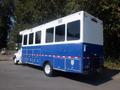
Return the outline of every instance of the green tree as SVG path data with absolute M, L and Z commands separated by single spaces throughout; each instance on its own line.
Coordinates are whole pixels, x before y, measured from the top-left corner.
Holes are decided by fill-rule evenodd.
M 67 0 L 67 3 L 65 8 L 64 9 L 67 14 L 78 11 L 82 10 L 86 11 L 91 14 L 101 19 L 102 21 L 103 19 L 104 25 L 104 52 L 106 57 L 107 57 L 111 56 L 109 57 L 119 58 L 120 56 L 120 46 L 119 48 L 120 44 L 120 9 L 119 4 L 120 6 L 120 0 Z
M 8 10 L 10 2 L 8 1 L 3 0 L 1 4 L 0 9 L 1 13 L 0 11 L 1 14 L 0 19 L 0 49 L 3 48 L 7 47 L 7 39 L 9 26 L 8 25 Z
M 59 18 L 72 13 L 83 10 L 103 20 L 104 24 L 104 46 L 105 56 L 108 57 L 108 56 L 118 58 L 120 55 L 120 17 L 120 0 L 14 0 L 16 9 L 15 12 L 16 17 L 17 19 L 17 23 L 12 35 L 15 42 L 17 41 L 17 39 L 13 37 L 17 37 L 18 36 L 18 32 L 25 29 L 30 28 L 55 19 Z

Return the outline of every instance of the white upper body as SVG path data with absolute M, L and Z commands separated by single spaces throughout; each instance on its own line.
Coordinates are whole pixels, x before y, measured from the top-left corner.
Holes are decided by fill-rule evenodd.
M 100 45 L 103 45 L 103 22 L 97 18 L 83 11 L 82 11 L 75 13 L 64 17 L 53 21 L 47 23 L 42 25 L 40 25 L 36 27 L 30 29 L 26 29 L 26 30 L 20 32 L 20 35 L 25 36 L 23 35 L 28 35 L 27 41 L 27 45 L 23 45 L 24 38 L 22 38 L 22 44 L 23 48 L 25 46 L 43 45 L 59 44 L 72 43 L 79 43 L 77 42 L 84 43 L 88 43 Z M 64 24 L 65 24 L 66 28 L 65 26 L 65 40 L 61 42 L 55 42 L 55 36 L 54 34 L 54 38 L 53 42 L 49 43 L 47 43 L 45 42 L 46 36 L 46 29 L 49 28 L 54 27 L 54 30 L 56 26 L 60 25 Z M 75 20 L 80 20 L 80 39 L 78 40 L 73 40 L 69 41 L 66 39 L 67 35 L 67 24 L 70 22 L 77 21 Z M 34 40 L 33 39 L 33 44 L 29 45 L 29 35 L 30 33 L 34 33 L 35 36 L 35 32 L 38 32 L 36 31 L 41 31 L 42 35 L 41 33 L 41 43 L 39 44 L 35 44 L 35 37 L 33 38 Z M 55 30 L 54 31 L 55 33 Z

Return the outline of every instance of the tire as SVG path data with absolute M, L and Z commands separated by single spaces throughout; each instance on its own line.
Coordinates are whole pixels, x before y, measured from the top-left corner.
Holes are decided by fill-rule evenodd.
M 19 61 L 14 60 L 16 59 L 16 56 L 14 56 L 13 59 L 15 65 L 18 65 Z
M 49 77 L 52 77 L 53 75 L 53 68 L 51 64 L 49 63 L 45 63 L 44 66 L 44 74 Z

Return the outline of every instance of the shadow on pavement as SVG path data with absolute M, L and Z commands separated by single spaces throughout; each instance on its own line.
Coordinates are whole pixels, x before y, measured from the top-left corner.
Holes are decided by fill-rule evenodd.
M 120 70 L 116 70 L 112 69 L 104 68 L 104 70 L 102 74 L 94 75 L 83 75 L 75 73 L 70 73 L 66 72 L 68 73 L 64 72 L 58 71 L 55 72 L 55 76 L 53 77 L 61 77 L 65 78 L 79 82 L 81 82 L 89 84 L 96 86 L 103 84 L 107 82 L 108 82 L 113 79 L 113 77 L 119 73 L 120 73 Z M 39 69 L 37 70 L 42 70 L 44 69 L 38 66 L 30 65 L 26 65 L 32 68 Z M 24 66 L 26 66 L 25 64 Z
M 113 79 L 112 77 L 116 75 L 120 72 L 120 70 L 117 70 L 105 68 L 103 73 L 102 74 L 94 75 L 83 75 L 74 73 L 70 73 L 60 72 L 57 71 L 57 76 L 63 77 L 76 81 L 86 83 L 97 86 L 105 83 Z

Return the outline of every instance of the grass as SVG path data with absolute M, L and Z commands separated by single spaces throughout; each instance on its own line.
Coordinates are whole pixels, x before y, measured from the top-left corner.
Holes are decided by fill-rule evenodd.
M 111 69 L 115 69 L 120 70 L 120 58 L 118 59 L 116 59 L 110 58 L 109 57 L 105 59 L 105 61 L 104 66 Z

